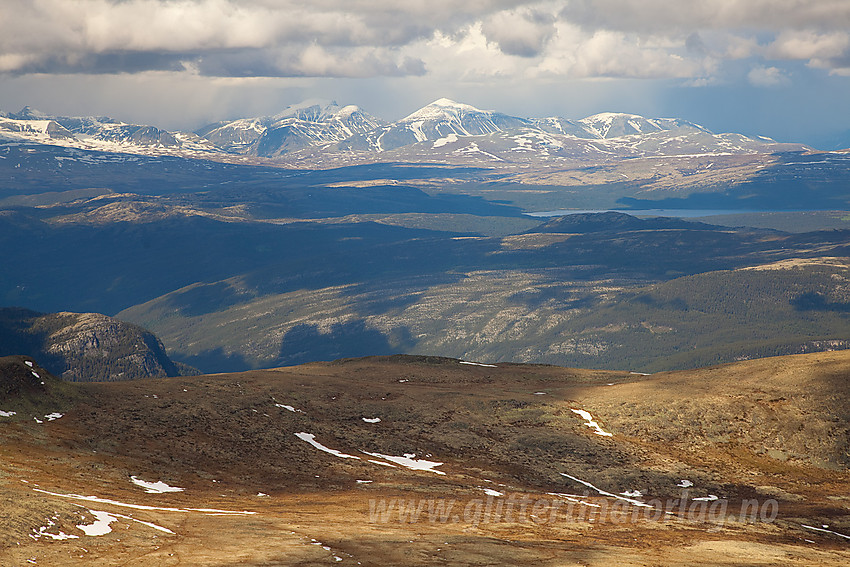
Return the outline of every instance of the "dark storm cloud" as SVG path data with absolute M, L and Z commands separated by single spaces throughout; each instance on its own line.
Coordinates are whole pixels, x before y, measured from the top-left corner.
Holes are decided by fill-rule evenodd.
M 499 9 L 522 3 L 493 0 L 471 0 L 460 5 L 448 0 L 374 1 L 318 0 L 310 3 L 288 0 L 124 0 L 119 2 L 104 0 L 41 0 L 7 0 L 0 8 L 0 72 L 104 73 L 172 69 L 175 61 L 183 61 L 209 72 L 219 68 L 225 76 L 305 76 L 325 76 L 422 74 L 423 66 L 415 54 L 400 54 L 397 49 L 434 36 L 436 31 L 452 34 Z M 342 60 L 351 49 L 349 64 L 335 63 L 333 59 Z M 123 53 L 126 68 L 115 67 L 122 61 L 115 53 Z M 233 66 L 241 60 L 246 66 L 239 71 Z M 361 71 L 351 71 L 351 65 L 363 64 Z M 327 53 L 318 55 L 317 46 Z
M 539 55 L 543 50 L 546 43 L 555 31 L 555 19 L 553 15 L 539 11 L 526 9 L 500 12 L 483 21 L 482 30 L 488 40 L 495 42 L 503 53 L 523 57 L 533 57 Z
M 695 1 L 645 0 L 568 0 L 561 13 L 563 17 L 577 24 L 593 29 L 609 29 L 625 31 L 657 32 L 661 31 L 703 29 L 738 29 L 745 28 L 763 30 L 804 29 L 808 28 L 827 29 L 850 29 L 850 3 L 845 0 L 705 0 Z
M 686 38 L 685 42 L 685 46 L 688 51 L 696 54 L 703 55 L 708 52 L 707 48 L 701 37 L 698 33 L 692 33 Z
M 778 68 L 788 61 L 802 61 L 833 74 L 849 74 L 845 61 L 850 53 L 850 3 L 846 0 L 705 0 L 686 2 L 663 0 L 469 0 L 461 3 L 453 0 L 217 0 L 6 0 L 0 3 L 0 73 L 99 74 L 179 71 L 202 76 L 239 77 L 392 77 L 438 73 L 481 80 L 487 77 L 551 75 L 578 78 L 594 77 L 671 78 L 708 82 L 723 74 L 725 61 L 754 58 L 751 67 Z
M 172 53 L 157 52 L 117 51 L 116 52 L 88 53 L 70 55 L 66 54 L 55 55 L 49 54 L 28 61 L 10 72 L 15 75 L 32 74 L 103 74 L 136 73 L 148 71 L 180 71 L 184 69 L 182 61 L 186 57 Z
M 297 50 L 287 49 L 278 50 L 248 49 L 216 53 L 211 52 L 191 60 L 182 61 L 183 66 L 203 76 L 218 77 L 294 77 L 327 76 L 354 78 L 376 76 L 418 76 L 425 73 L 424 63 L 420 60 L 407 57 L 393 57 L 374 49 L 355 49 L 342 52 L 338 50 L 329 50 L 316 45 Z

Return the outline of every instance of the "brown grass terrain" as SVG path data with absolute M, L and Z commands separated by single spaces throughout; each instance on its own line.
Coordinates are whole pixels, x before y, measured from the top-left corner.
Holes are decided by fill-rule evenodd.
M 847 565 L 850 555 L 850 521 L 848 430 L 849 352 L 765 359 L 684 372 L 643 375 L 516 364 L 474 365 L 436 357 L 375 357 L 243 373 L 111 383 L 63 384 L 48 377 L 44 386 L 0 398 L 0 410 L 17 414 L 0 418 L 0 565 L 520 565 Z M 430 470 L 410 470 L 391 458 L 406 455 L 441 463 Z M 109 534 L 88 536 L 82 528 L 94 524 L 99 512 L 112 515 Z M 185 489 L 179 492 L 147 493 L 129 477 Z M 311 433 L 318 444 L 357 459 L 328 454 L 295 435 Z M 3 375 L 25 376 L 24 358 L 4 366 Z M 590 412 L 603 436 L 573 409 Z M 50 422 L 44 417 L 55 411 L 63 416 Z

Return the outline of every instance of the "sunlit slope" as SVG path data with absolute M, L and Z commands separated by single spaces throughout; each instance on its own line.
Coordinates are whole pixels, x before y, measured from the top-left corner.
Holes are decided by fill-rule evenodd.
M 679 565 L 792 564 L 845 565 L 849 557 L 850 517 L 845 501 L 848 487 L 848 353 L 819 353 L 649 376 L 542 366 L 499 365 L 426 357 L 376 357 L 237 374 L 118 383 L 76 385 L 72 393 L 50 380 L 44 393 L 61 406 L 61 416 L 49 421 L 16 398 L 4 398 L 1 425 L 0 496 L 4 501 L 0 558 L 13 565 L 32 559 L 41 564 L 184 563 L 198 565 L 336 564 L 367 565 L 498 564 Z M 704 515 L 711 503 L 724 503 L 723 514 Z M 743 514 L 744 501 L 754 502 L 756 516 Z M 682 511 L 676 504 L 684 496 L 691 507 Z

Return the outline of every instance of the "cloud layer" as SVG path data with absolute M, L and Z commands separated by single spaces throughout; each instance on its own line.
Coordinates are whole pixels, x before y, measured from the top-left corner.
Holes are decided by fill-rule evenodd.
M 698 2 L 671 2 L 667 0 L 579 0 L 530 2 L 501 0 L 392 0 L 57 0 L 5 0 L 0 7 L 0 74 L 110 74 L 161 71 L 220 77 L 356 77 L 433 75 L 445 79 L 513 75 L 520 79 L 545 76 L 570 77 L 674 78 L 702 84 L 726 80 L 734 61 L 747 60 L 747 79 L 753 84 L 781 86 L 794 78 L 782 65 L 799 61 L 830 74 L 850 76 L 850 3 L 845 0 L 702 0 Z

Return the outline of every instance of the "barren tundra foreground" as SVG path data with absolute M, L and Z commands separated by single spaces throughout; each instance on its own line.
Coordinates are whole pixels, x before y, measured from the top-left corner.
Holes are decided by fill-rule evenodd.
M 410 356 L 352 359 L 247 373 L 106 383 L 67 384 L 54 379 L 31 358 L 2 358 L 0 398 L 0 564 L 7 565 L 512 565 L 847 565 L 850 560 L 850 444 L 848 440 L 850 352 L 836 352 L 763 359 L 696 370 L 651 375 Z

